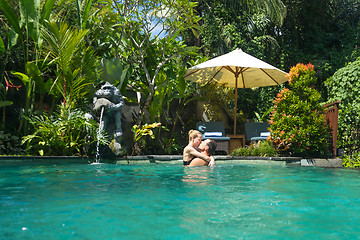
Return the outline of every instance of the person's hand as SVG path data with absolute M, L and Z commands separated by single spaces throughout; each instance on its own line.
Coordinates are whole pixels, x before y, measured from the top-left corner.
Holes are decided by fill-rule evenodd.
M 215 166 L 216 164 L 215 163 L 215 159 L 214 161 L 213 157 L 209 163 L 209 166 Z

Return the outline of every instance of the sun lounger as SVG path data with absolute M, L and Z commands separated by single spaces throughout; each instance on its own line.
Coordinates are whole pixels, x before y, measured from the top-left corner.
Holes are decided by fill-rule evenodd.
M 268 129 L 269 128 L 269 124 L 266 122 L 247 122 L 246 124 L 245 122 L 245 127 L 246 139 L 251 141 L 254 140 L 264 140 L 268 137 L 270 133 Z
M 260 137 L 252 137 L 251 140 L 254 141 L 262 140 L 266 140 L 269 135 L 270 137 L 270 132 L 261 132 L 260 135 Z
M 222 122 L 198 122 L 196 125 L 196 129 L 200 131 L 203 135 L 203 139 L 212 139 L 216 141 L 217 145 L 216 152 L 224 152 L 229 155 L 229 149 L 230 137 L 226 137 L 225 132 L 224 123 Z

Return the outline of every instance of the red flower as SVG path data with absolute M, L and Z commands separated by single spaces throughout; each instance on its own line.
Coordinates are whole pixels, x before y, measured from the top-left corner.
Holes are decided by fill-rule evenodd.
M 22 85 L 16 86 L 9 80 L 8 82 L 5 77 L 4 79 L 6 83 L 6 92 L 10 86 L 10 88 L 16 88 L 16 90 L 20 90 L 19 89 L 21 86 Z

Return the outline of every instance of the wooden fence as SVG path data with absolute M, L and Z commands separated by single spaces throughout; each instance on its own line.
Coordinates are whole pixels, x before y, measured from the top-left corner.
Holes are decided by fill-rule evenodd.
M 325 114 L 327 123 L 329 126 L 331 130 L 331 140 L 332 146 L 331 146 L 333 153 L 333 157 L 336 157 L 337 155 L 337 143 L 338 123 L 338 119 L 339 105 L 340 101 L 336 101 L 331 103 L 330 103 L 323 106 L 325 108 L 326 112 Z

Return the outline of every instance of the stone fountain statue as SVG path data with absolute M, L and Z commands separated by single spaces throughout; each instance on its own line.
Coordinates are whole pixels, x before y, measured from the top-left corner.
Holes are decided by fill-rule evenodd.
M 103 110 L 102 118 L 100 117 L 99 127 L 101 131 L 106 131 L 110 136 L 114 136 L 109 146 L 113 153 L 118 157 L 121 153 L 121 142 L 123 133 L 122 128 L 122 124 L 121 119 L 124 102 L 123 98 L 119 90 L 114 86 L 110 83 L 106 82 L 100 89 L 96 91 L 93 100 L 93 109 L 99 116 Z

